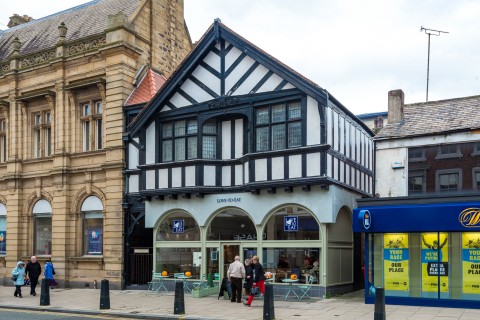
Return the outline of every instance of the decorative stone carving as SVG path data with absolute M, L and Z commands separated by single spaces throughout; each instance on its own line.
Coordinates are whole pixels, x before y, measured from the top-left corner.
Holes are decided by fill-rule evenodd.
M 86 51 L 94 49 L 96 49 L 105 45 L 106 43 L 106 37 L 104 36 L 102 37 L 77 43 L 72 45 L 68 47 L 68 55 L 72 55 L 80 53 Z
M 64 22 L 61 22 L 60 26 L 58 27 L 59 35 L 59 42 L 61 42 L 65 41 L 66 36 L 68 28 L 66 27 Z
M 210 109 L 221 108 L 236 104 L 238 101 L 238 99 L 233 97 L 222 97 L 224 98 L 220 98 L 215 101 L 212 102 L 208 105 Z
M 23 68 L 43 63 L 47 62 L 50 60 L 54 59 L 56 55 L 56 51 L 46 51 L 48 52 L 43 52 L 24 58 L 21 59 L 20 63 L 20 67 Z
M 8 72 L 10 69 L 10 64 L 8 63 L 6 64 L 0 64 L 0 74 L 2 74 Z

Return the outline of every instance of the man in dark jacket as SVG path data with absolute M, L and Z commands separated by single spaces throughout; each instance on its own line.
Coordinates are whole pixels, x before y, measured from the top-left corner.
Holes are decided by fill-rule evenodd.
M 35 296 L 36 294 L 35 290 L 38 282 L 38 279 L 41 274 L 41 267 L 40 263 L 37 262 L 36 256 L 32 256 L 30 261 L 26 266 L 26 274 L 30 280 L 31 289 L 30 294 L 31 295 Z

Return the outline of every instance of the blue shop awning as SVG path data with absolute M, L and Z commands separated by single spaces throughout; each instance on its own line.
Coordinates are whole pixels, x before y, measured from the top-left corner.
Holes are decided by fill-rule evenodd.
M 396 232 L 413 232 L 466 231 L 480 231 L 480 202 L 459 202 L 455 203 L 417 204 L 374 206 L 367 206 L 354 209 L 353 228 L 353 232 L 383 232 L 387 233 Z

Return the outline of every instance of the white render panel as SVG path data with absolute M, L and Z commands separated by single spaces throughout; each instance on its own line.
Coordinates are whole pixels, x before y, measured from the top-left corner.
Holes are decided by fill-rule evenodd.
M 236 165 L 235 168 L 235 185 L 243 185 L 243 165 Z
M 188 78 L 180 88 L 198 102 L 203 102 L 208 101 L 213 99 L 213 97 L 204 90 L 197 85 L 192 81 Z
M 346 145 L 345 144 L 346 149 L 345 154 L 348 159 L 350 156 L 350 132 L 352 127 L 350 122 L 348 121 L 347 121 L 345 129 L 346 131 L 345 137 L 345 141 Z
M 195 186 L 196 168 L 195 166 L 186 166 L 185 169 L 185 185 L 186 187 L 190 187 Z
M 161 108 L 161 111 L 160 112 L 170 111 L 171 109 L 169 106 L 165 105 Z
M 283 80 L 283 78 L 282 78 L 276 74 L 272 74 L 268 79 L 257 91 L 257 93 L 273 91 Z
M 215 47 L 216 49 L 220 50 L 220 42 L 217 42 L 215 45 Z M 225 44 L 226 46 L 228 45 L 226 44 Z M 225 43 L 227 43 L 226 41 Z
M 159 184 L 159 188 L 168 188 L 168 169 L 159 169 L 159 176 L 158 174 L 159 181 L 158 186 Z
M 331 146 L 333 142 L 332 141 L 332 114 L 333 110 L 331 108 L 327 107 L 326 108 L 326 124 L 325 129 L 326 127 L 327 144 Z
M 332 176 L 333 172 L 333 156 L 329 154 L 327 154 L 327 176 L 330 177 L 334 177 Z
M 311 154 L 307 154 L 307 176 L 311 177 L 312 176 L 320 176 L 321 172 L 320 167 L 320 153 L 309 153 Z
M 357 127 L 355 131 L 356 133 L 356 137 L 355 141 L 356 147 L 356 161 L 359 163 L 361 163 L 361 149 L 360 140 L 361 132 Z
M 396 148 L 394 149 L 384 149 L 376 151 L 376 161 L 375 166 L 376 174 L 376 178 L 375 182 L 376 186 L 376 193 L 380 194 L 380 197 L 393 197 L 408 196 L 408 148 Z M 392 163 L 394 162 L 402 163 L 406 166 L 403 168 L 392 168 Z
M 225 80 L 225 91 L 227 92 L 231 90 L 231 89 L 236 83 L 246 72 L 255 62 L 255 60 L 254 60 L 248 56 L 246 56 L 235 68 L 228 76 Z
M 216 167 L 214 166 L 204 166 L 204 185 L 207 186 L 215 186 L 216 184 Z
M 263 181 L 267 180 L 267 159 L 258 159 L 253 161 L 255 161 L 255 181 Z
M 155 189 L 156 180 L 155 178 L 155 174 L 156 170 L 147 170 L 145 171 L 146 185 L 146 189 Z
M 222 159 L 231 159 L 231 138 L 232 134 L 231 129 L 232 131 L 231 121 L 223 121 L 222 124 L 222 136 L 221 140 L 222 144 Z
M 338 180 L 339 180 L 338 173 L 338 164 L 339 160 L 335 157 L 333 159 L 333 179 Z
M 233 47 L 228 53 L 226 57 L 225 58 L 225 70 L 228 70 L 230 67 L 242 53 L 240 50 L 235 47 Z M 228 46 L 226 43 L 226 47 Z
M 298 178 L 302 177 L 302 156 L 300 155 L 291 155 L 293 156 L 289 156 L 289 178 Z
M 272 158 L 271 162 L 272 168 L 272 180 L 281 179 L 285 179 L 284 168 L 284 157 L 274 157 L 276 158 Z
M 248 162 L 246 162 L 243 164 L 244 172 L 244 182 L 245 184 L 249 183 L 249 169 Z
M 354 170 L 356 171 L 356 188 L 361 189 L 360 175 L 360 171 L 358 169 Z
M 210 52 L 205 58 L 203 61 L 218 72 L 221 72 L 220 63 L 221 60 L 219 56 L 213 52 Z
M 222 169 L 222 186 L 230 186 L 232 185 L 231 180 L 231 166 L 223 166 Z
M 174 95 L 170 100 L 170 104 L 171 103 L 178 108 L 187 106 L 191 105 L 191 103 L 177 92 Z
M 345 170 L 345 183 L 348 185 L 350 185 L 350 173 L 351 167 L 347 164 L 346 163 Z
M 238 95 L 249 94 L 251 90 L 256 86 L 269 70 L 262 65 L 258 65 L 256 68 L 250 75 L 238 88 L 233 94 L 234 95 Z
M 220 79 L 207 70 L 201 66 L 198 66 L 192 73 L 192 75 L 204 84 L 213 91 L 219 95 L 220 95 Z
M 344 117 L 340 115 L 339 118 L 340 131 L 339 142 L 339 151 L 343 154 L 345 154 L 345 119 Z
M 343 161 L 339 160 L 340 170 L 340 174 L 339 181 L 344 183 L 345 181 L 345 165 Z
M 292 89 L 295 88 L 291 83 L 287 83 L 283 88 L 282 90 Z
M 182 172 L 181 168 L 172 168 L 171 173 L 172 171 L 172 187 L 175 188 L 182 187 Z
M 129 156 L 128 165 L 129 169 L 136 169 L 139 163 L 139 150 L 131 143 L 129 143 Z M 138 143 L 139 139 L 137 138 L 132 139 Z
M 306 121 L 307 129 L 306 127 L 307 133 L 307 140 L 306 145 L 315 145 L 320 144 L 320 132 L 321 134 L 320 125 L 320 116 L 318 106 L 318 102 L 314 99 L 309 96 L 307 98 L 307 110 Z
M 332 148 L 335 150 L 339 151 L 338 145 L 339 145 L 339 124 L 338 118 L 339 116 L 337 112 L 335 110 L 333 113 L 333 120 L 332 125 L 334 130 L 333 131 L 333 144 Z
M 134 193 L 139 191 L 139 175 L 130 175 L 128 179 L 128 184 L 129 188 L 128 192 L 130 193 Z
M 239 158 L 243 156 L 243 143 L 244 145 L 243 136 L 243 119 L 236 119 L 235 122 L 235 153 L 234 158 Z
M 155 157 L 156 153 L 155 146 L 156 137 L 155 122 L 152 122 L 149 126 L 146 131 L 145 155 L 146 164 L 154 164 L 155 162 Z

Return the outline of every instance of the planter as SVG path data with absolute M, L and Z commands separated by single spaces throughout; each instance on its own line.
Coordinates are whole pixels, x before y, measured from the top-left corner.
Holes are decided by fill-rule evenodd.
M 217 294 L 218 292 L 218 287 L 207 287 L 203 288 L 197 289 L 192 290 L 192 297 L 195 298 L 199 298 L 211 295 Z

